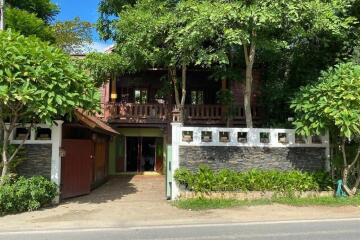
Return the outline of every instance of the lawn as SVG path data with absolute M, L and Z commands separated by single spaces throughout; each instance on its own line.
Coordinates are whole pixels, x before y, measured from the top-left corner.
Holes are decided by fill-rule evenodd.
M 178 200 L 173 202 L 174 206 L 182 209 L 201 210 L 211 209 L 232 208 L 245 206 L 266 205 L 275 204 L 273 203 L 295 206 L 360 206 L 360 195 L 350 198 L 343 197 L 339 198 L 335 197 L 327 197 L 305 198 L 297 198 L 285 197 L 269 199 L 247 200 L 225 199 L 208 199 L 202 198 L 186 199 Z

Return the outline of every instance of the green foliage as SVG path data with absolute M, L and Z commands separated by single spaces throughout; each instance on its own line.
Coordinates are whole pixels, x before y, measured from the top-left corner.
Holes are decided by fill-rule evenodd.
M 59 7 L 54 3 L 50 0 L 6 0 L 5 3 L 10 6 L 16 8 L 27 11 L 27 12 L 36 14 L 37 17 L 43 20 L 48 23 L 52 20 L 54 16 L 58 14 L 59 10 Z
M 89 47 L 92 42 L 92 23 L 85 21 L 81 21 L 79 17 L 77 17 L 72 20 L 69 20 L 61 22 L 57 22 L 51 27 L 54 29 L 55 45 L 67 52 L 67 53 L 76 54 L 83 53 L 88 50 Z
M 52 124 L 53 120 L 73 112 L 74 108 L 80 108 L 91 111 L 98 108 L 99 102 L 99 94 L 92 81 L 84 71 L 79 70 L 76 66 L 72 64 L 70 57 L 55 47 L 49 45 L 34 37 L 25 37 L 17 33 L 10 31 L 4 31 L 0 33 L 0 104 L 2 111 L 0 119 L 4 121 L 9 118 L 17 120 L 19 122 L 41 122 Z
M 188 190 L 199 192 L 224 191 L 272 191 L 289 193 L 297 191 L 315 191 L 332 189 L 333 185 L 331 178 L 327 173 L 309 173 L 297 171 L 284 171 L 268 170 L 270 171 L 253 170 L 246 172 L 236 172 L 232 170 L 224 169 L 217 171 L 212 170 L 206 166 L 201 166 L 197 172 L 192 172 L 184 168 L 176 170 L 174 177 L 179 184 L 185 185 Z
M 98 11 L 100 14 L 100 16 L 97 22 L 97 29 L 100 34 L 100 35 L 104 40 L 108 40 L 114 37 L 114 30 L 113 28 L 119 14 L 125 5 L 132 5 L 136 3 L 136 0 L 101 0 L 98 6 Z
M 101 84 L 109 80 L 110 76 L 115 75 L 121 75 L 126 71 L 130 71 L 127 62 L 119 54 L 115 53 L 91 53 L 86 55 L 86 58 L 78 62 L 84 69 L 88 71 L 94 80 L 97 86 L 101 86 Z
M 297 115 L 295 123 L 298 132 L 303 135 L 319 134 L 327 129 L 338 132 L 341 137 L 346 138 L 353 138 L 360 135 L 359 123 L 360 121 L 360 66 L 349 63 L 342 63 L 322 73 L 318 83 L 301 88 L 300 92 L 293 101 L 291 106 Z
M 7 181 L 4 185 L 0 186 L 0 215 L 28 211 L 33 211 L 51 203 L 51 202 L 57 194 L 57 188 L 56 184 L 50 181 L 43 177 L 37 176 L 38 177 L 27 178 L 21 177 L 15 180 Z
M 11 29 L 20 33 L 23 35 L 28 36 L 34 35 L 45 41 L 55 42 L 55 38 L 53 29 L 42 19 L 37 17 L 35 13 L 30 13 L 26 11 L 15 8 L 11 8 L 7 7 L 5 11 L 5 25 L 6 29 Z

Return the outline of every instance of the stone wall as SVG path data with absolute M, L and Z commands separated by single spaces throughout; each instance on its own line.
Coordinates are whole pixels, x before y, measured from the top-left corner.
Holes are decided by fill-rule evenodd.
M 271 169 L 286 170 L 291 170 L 295 169 L 309 171 L 313 171 L 324 170 L 326 157 L 326 147 L 273 147 L 269 148 L 265 147 L 246 147 L 224 146 L 179 146 L 179 157 L 180 167 L 185 167 L 192 170 L 197 170 L 200 164 L 204 164 L 209 166 L 215 170 L 226 168 L 238 171 L 244 171 L 256 168 L 257 169 L 267 170 Z
M 23 176 L 30 177 L 36 175 L 41 175 L 50 179 L 51 175 L 51 160 L 52 148 L 52 144 L 25 144 L 24 147 L 24 152 L 25 158 L 23 162 L 18 166 L 17 170 L 18 174 Z

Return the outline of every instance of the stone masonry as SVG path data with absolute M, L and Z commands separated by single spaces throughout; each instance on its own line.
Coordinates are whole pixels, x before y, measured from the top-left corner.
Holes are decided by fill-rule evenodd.
M 18 166 L 17 170 L 18 174 L 23 176 L 30 177 L 36 175 L 40 175 L 46 177 L 50 179 L 51 175 L 51 160 L 52 148 L 52 144 L 29 144 L 24 146 L 24 150 L 25 158 L 23 162 Z
M 245 147 L 223 146 L 180 146 L 179 152 L 180 167 L 185 167 L 191 170 L 196 171 L 200 165 L 204 164 L 215 170 L 224 169 L 224 168 L 231 169 L 238 171 L 244 171 L 256 168 L 256 169 L 267 170 L 273 169 L 282 170 L 292 170 L 294 169 L 308 171 L 317 171 L 324 170 L 326 157 L 326 149 L 319 147 L 295 147 L 291 148 L 281 147 L 268 148 L 264 147 Z

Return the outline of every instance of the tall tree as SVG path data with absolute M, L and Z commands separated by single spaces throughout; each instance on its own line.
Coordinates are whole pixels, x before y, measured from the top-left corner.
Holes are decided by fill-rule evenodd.
M 51 26 L 46 23 L 42 19 L 37 17 L 36 14 L 27 12 L 27 11 L 15 8 L 7 7 L 5 13 L 5 25 L 6 29 L 11 29 L 16 31 L 26 36 L 34 35 L 43 40 L 53 42 L 55 41 L 54 32 Z
M 81 21 L 79 17 L 77 17 L 72 20 L 69 20 L 61 22 L 56 22 L 52 27 L 54 31 L 55 44 L 60 48 L 64 50 L 65 52 L 74 54 L 78 53 L 82 53 L 88 51 L 90 46 L 92 42 L 92 23 L 85 21 Z
M 128 5 L 133 6 L 136 2 L 136 0 L 101 0 L 98 6 L 98 11 L 100 14 L 100 16 L 97 22 L 97 30 L 99 31 L 100 35 L 104 40 L 108 40 L 112 38 L 114 38 L 114 25 L 118 19 L 119 15 L 119 14 L 123 9 L 124 6 Z
M 40 18 L 46 22 L 49 23 L 53 18 L 55 16 L 59 13 L 59 7 L 50 0 L 6 0 L 6 4 L 12 7 L 27 11 L 27 12 L 36 14 L 36 16 Z
M 75 108 L 79 108 L 90 111 L 93 111 L 99 107 L 99 94 L 94 82 L 86 73 L 75 66 L 68 55 L 64 53 L 59 49 L 39 40 L 37 37 L 25 37 L 11 31 L 0 32 L 0 125 L 4 131 L 4 140 L 2 143 L 2 177 L 8 173 L 8 168 L 27 137 L 25 137 L 23 141 L 14 152 L 10 156 L 8 150 L 10 137 L 15 128 L 26 123 L 30 124 L 29 128 L 33 127 L 38 123 L 42 123 L 53 124 L 54 120 L 65 116 L 72 113 Z

